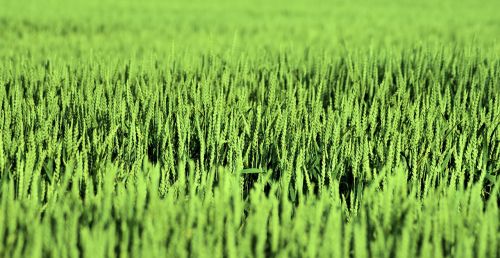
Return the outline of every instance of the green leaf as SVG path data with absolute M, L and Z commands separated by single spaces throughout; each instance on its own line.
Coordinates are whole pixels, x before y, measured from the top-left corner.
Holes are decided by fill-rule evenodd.
M 258 168 L 246 168 L 241 171 L 241 174 L 256 174 L 263 173 L 266 172 L 262 169 Z

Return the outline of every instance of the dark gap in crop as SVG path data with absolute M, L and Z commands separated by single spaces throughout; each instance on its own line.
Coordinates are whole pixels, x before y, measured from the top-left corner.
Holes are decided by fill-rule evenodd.
M 347 165 L 343 165 L 345 166 L 345 172 L 340 176 L 339 181 L 339 194 L 341 198 L 345 199 L 347 207 L 351 210 L 351 193 L 354 192 L 357 186 L 355 183 L 355 179 L 351 167 Z

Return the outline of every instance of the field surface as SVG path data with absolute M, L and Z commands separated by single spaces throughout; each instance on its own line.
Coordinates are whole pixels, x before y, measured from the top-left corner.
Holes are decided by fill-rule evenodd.
M 479 257 L 500 258 L 500 1 L 405 0 L 305 1 L 210 1 L 0 0 L 0 257 L 62 257 L 85 258 L 114 257 L 376 257 Z

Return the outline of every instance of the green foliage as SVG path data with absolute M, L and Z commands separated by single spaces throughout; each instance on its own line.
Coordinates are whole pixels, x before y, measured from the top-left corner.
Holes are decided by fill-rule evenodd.
M 332 1 L 254 1 L 242 3 L 221 0 L 185 2 L 136 1 L 0 1 L 0 188 L 0 257 L 500 257 L 500 56 L 498 3 L 467 1 Z

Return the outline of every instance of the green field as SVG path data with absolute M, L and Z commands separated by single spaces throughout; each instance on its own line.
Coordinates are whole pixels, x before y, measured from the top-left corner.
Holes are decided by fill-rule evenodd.
M 500 27 L 500 1 L 447 0 L 263 1 L 138 1 L 84 0 L 70 1 L 0 0 L 0 257 L 91 257 L 231 257 L 404 257 L 500 257 Z

